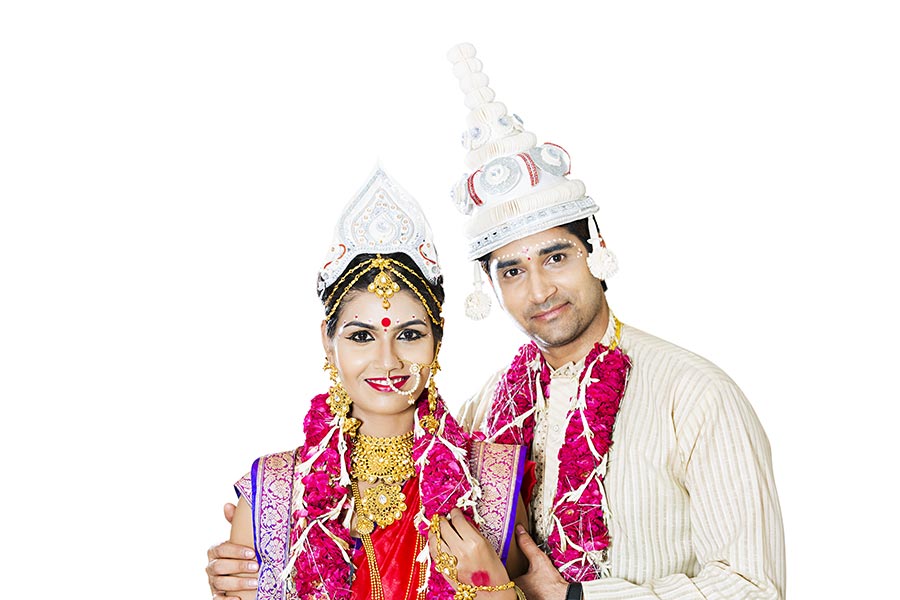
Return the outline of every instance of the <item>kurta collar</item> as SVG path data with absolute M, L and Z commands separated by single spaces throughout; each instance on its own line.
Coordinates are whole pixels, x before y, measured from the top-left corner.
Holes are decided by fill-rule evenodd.
M 551 379 L 564 378 L 575 378 L 579 376 L 584 369 L 585 356 L 578 361 L 572 361 L 561 366 L 557 369 L 548 366 L 550 370 L 550 375 Z M 614 315 L 610 309 L 608 325 L 606 330 L 600 341 L 601 345 L 608 347 L 615 338 L 616 327 Z

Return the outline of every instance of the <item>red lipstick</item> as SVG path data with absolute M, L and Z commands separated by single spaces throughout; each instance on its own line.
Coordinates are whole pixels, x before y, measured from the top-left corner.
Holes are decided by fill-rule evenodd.
M 367 384 L 377 391 L 383 393 L 396 393 L 388 384 L 388 378 L 372 378 L 365 380 Z M 394 388 L 401 389 L 409 379 L 409 376 L 395 376 L 390 378 L 391 383 L 393 383 Z

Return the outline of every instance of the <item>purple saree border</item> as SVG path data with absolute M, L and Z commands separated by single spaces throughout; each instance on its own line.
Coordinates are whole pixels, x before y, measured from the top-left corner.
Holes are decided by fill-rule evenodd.
M 524 468 L 527 456 L 528 447 L 524 445 L 519 447 L 519 455 L 517 459 L 516 477 L 514 487 L 514 501 L 511 505 L 510 517 L 509 521 L 510 525 L 507 529 L 506 538 L 504 541 L 503 550 L 501 555 L 501 559 L 505 566 L 508 554 L 515 527 L 518 505 L 518 499 L 521 494 L 521 489 L 524 473 Z
M 259 583 L 256 598 L 260 600 L 271 600 L 294 597 L 293 587 L 280 580 L 279 576 L 286 564 L 289 551 L 292 494 L 295 464 L 295 450 L 264 456 L 254 461 L 250 473 L 239 481 L 235 487 L 237 492 L 244 495 L 251 508 L 254 544 L 259 570 L 258 575 Z
M 478 503 L 478 511 L 484 519 L 481 529 L 483 534 L 492 544 L 503 562 L 506 562 L 515 526 L 515 520 L 522 482 L 527 448 L 523 446 L 491 443 L 477 441 L 472 444 L 470 459 L 470 467 L 475 477 L 481 484 L 482 495 Z
M 258 508 L 258 483 L 259 465 L 262 458 L 257 458 L 252 464 L 250 473 L 251 491 L 251 509 L 254 543 L 254 547 L 256 554 L 256 559 L 258 564 L 262 564 L 259 548 L 257 506 Z

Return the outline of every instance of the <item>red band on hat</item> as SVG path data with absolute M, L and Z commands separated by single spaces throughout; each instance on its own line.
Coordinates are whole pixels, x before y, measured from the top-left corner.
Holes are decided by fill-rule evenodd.
M 532 187 L 536 186 L 539 180 L 539 172 L 536 164 L 530 155 L 526 153 L 521 153 L 517 155 L 525 162 L 529 174 L 531 185 Z
M 480 169 L 470 175 L 467 181 L 467 187 L 469 195 L 473 202 L 478 206 L 482 206 L 483 202 L 478 196 L 475 191 L 474 182 L 474 178 L 480 171 Z

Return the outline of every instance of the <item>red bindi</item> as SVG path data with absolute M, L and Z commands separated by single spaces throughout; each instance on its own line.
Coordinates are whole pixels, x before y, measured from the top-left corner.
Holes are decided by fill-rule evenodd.
M 381 323 L 383 327 L 387 328 L 391 324 L 391 320 L 388 318 L 386 317 L 382 319 Z

